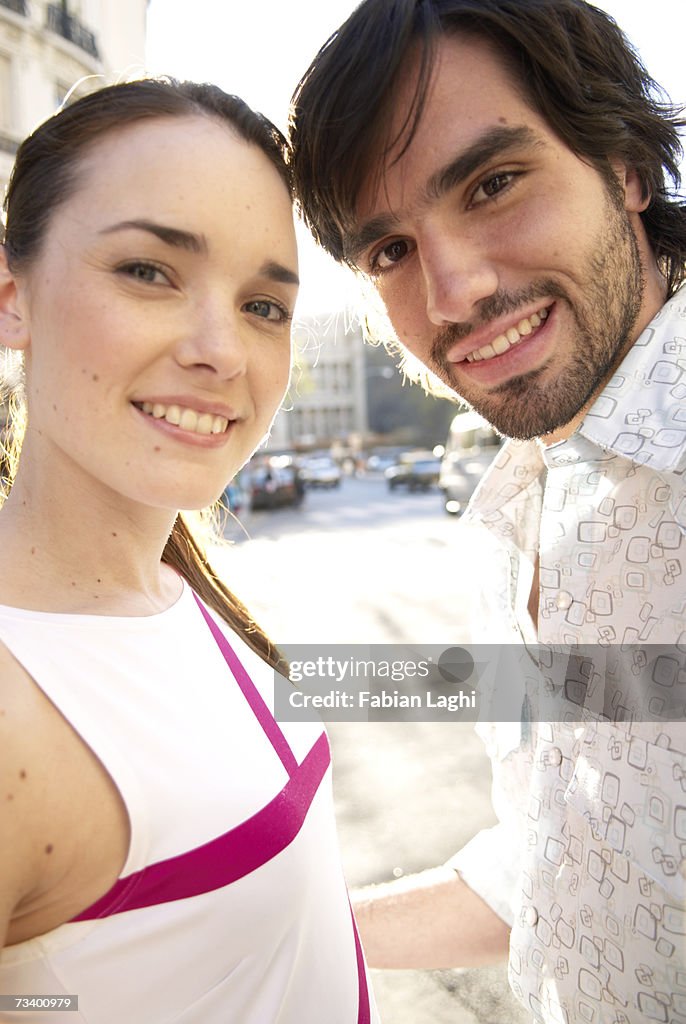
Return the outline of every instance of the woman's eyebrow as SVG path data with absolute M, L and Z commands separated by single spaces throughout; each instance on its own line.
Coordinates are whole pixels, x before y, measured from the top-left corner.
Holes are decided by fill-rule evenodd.
M 185 249 L 194 253 L 208 253 L 208 245 L 205 236 L 142 219 L 134 219 L 117 223 L 101 230 L 99 234 L 108 234 L 128 230 L 139 230 L 149 232 L 168 245 Z M 294 271 L 274 261 L 267 261 L 260 267 L 260 274 L 277 282 L 299 286 L 299 277 Z
M 260 274 L 278 283 L 290 284 L 298 286 L 300 282 L 298 275 L 292 270 L 274 261 L 268 261 L 261 266 L 260 270 Z
M 204 235 L 200 235 L 173 227 L 163 225 L 144 219 L 134 219 L 117 223 L 101 230 L 100 234 L 107 234 L 127 230 L 138 230 L 147 232 L 152 234 L 166 244 L 175 247 L 182 248 L 194 253 L 207 253 L 208 249 L 207 241 Z

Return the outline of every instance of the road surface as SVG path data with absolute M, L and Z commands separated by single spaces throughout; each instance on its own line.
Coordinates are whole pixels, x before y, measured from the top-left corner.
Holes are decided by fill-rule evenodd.
M 302 508 L 247 514 L 225 530 L 233 545 L 221 555 L 222 574 L 277 643 L 379 643 L 408 642 L 452 645 L 469 642 L 472 587 L 487 569 L 488 553 L 467 540 L 461 522 L 443 512 L 440 493 L 389 493 L 382 479 L 345 479 L 340 489 L 308 492 Z M 392 722 L 338 723 L 328 725 L 333 749 L 335 798 L 346 876 L 351 887 L 384 880 L 443 862 L 476 832 L 495 822 L 489 801 L 490 768 L 481 743 L 467 723 Z M 504 968 L 423 972 L 373 971 L 373 983 L 384 1024 L 519 1024 L 530 1019 L 509 992 Z

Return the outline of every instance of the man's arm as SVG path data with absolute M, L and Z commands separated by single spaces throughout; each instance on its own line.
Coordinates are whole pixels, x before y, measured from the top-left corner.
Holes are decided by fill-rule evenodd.
M 352 893 L 352 902 L 368 964 L 377 968 L 431 969 L 482 966 L 503 961 L 508 955 L 510 927 L 462 879 L 452 867 L 442 866 L 391 882 L 365 888 Z

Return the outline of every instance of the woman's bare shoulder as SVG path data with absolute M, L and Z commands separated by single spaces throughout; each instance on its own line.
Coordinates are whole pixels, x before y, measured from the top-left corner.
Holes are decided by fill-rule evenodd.
M 130 836 L 128 816 L 121 795 L 103 765 L 43 690 L 0 643 L 0 839 L 0 937 L 9 930 L 7 941 L 15 942 L 41 934 L 63 923 L 107 891 L 117 878 L 126 859 Z
M 40 864 L 35 855 L 35 838 L 40 819 L 39 779 L 35 769 L 39 763 L 43 729 L 35 685 L 27 672 L 17 661 L 4 644 L 0 643 L 0 947 L 3 941 L 13 908 L 39 884 Z

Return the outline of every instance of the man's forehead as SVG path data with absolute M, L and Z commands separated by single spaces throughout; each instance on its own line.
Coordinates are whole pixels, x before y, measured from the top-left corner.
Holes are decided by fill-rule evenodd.
M 422 80 L 422 49 L 416 43 L 407 51 L 407 58 L 396 77 L 378 117 L 379 129 L 376 150 L 369 157 L 366 171 L 356 198 L 355 219 L 370 215 L 384 199 L 384 184 L 391 179 L 402 179 L 408 184 L 418 184 L 414 178 L 417 156 L 440 150 L 442 141 L 450 134 L 450 144 L 456 153 L 460 147 L 468 148 L 484 131 L 514 123 L 521 124 L 523 113 L 538 121 L 524 88 L 514 77 L 503 54 L 492 42 L 472 33 L 456 32 L 438 38 L 431 52 L 427 76 Z M 426 170 L 427 160 L 421 160 L 422 170 Z

